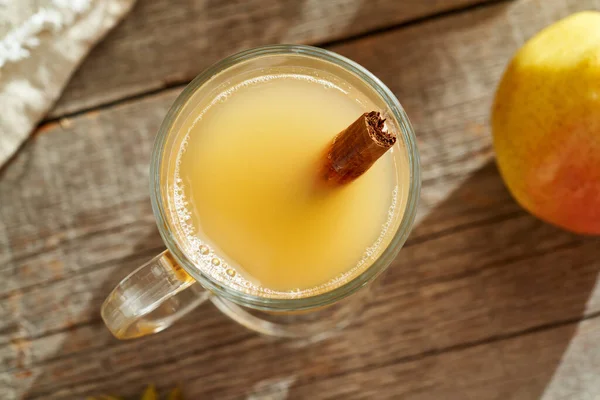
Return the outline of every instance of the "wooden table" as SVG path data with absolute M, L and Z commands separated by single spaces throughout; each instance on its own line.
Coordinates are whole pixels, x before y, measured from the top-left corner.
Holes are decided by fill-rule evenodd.
M 522 210 L 507 193 L 494 163 L 488 120 L 492 96 L 507 61 L 522 43 L 543 27 L 577 10 L 600 9 L 600 0 L 485 1 L 481 0 L 238 0 L 234 1 L 140 0 L 130 16 L 93 50 L 71 81 L 61 100 L 17 156 L 0 173 L 0 399 L 79 399 L 107 392 L 131 397 L 151 382 L 163 391 L 180 383 L 188 399 L 546 399 L 600 399 L 600 290 L 595 289 L 600 269 L 600 240 L 567 233 L 541 222 Z M 415 125 L 423 168 L 423 186 L 418 219 L 412 235 L 392 267 L 377 298 L 360 320 L 335 338 L 303 347 L 290 342 L 269 340 L 245 330 L 207 305 L 162 334 L 125 343 L 113 339 L 100 320 L 99 306 L 114 285 L 132 269 L 163 249 L 151 211 L 148 192 L 148 162 L 153 139 L 165 112 L 186 83 L 207 66 L 234 51 L 278 41 L 321 45 L 356 60 L 382 79 L 397 95 Z

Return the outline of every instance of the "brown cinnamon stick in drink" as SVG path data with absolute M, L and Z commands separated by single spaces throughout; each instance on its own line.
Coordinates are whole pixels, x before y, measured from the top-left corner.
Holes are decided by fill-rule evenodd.
M 331 184 L 346 184 L 357 178 L 369 169 L 396 141 L 396 136 L 392 133 L 385 131 L 385 124 L 379 112 L 372 111 L 362 115 L 347 128 L 338 134 L 333 140 L 327 151 L 325 162 L 321 171 L 322 179 Z

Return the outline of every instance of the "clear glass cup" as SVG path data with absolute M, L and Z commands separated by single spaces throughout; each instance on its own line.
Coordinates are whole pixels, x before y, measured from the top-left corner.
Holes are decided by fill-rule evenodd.
M 413 129 L 403 109 L 391 91 L 377 78 L 358 64 L 330 51 L 303 45 L 272 45 L 248 50 L 226 58 L 201 73 L 181 93 L 169 110 L 159 130 L 153 151 L 150 169 L 150 189 L 152 205 L 159 231 L 168 249 L 122 280 L 103 303 L 101 314 L 107 327 L 119 339 L 135 338 L 161 331 L 208 299 L 225 314 L 247 328 L 264 334 L 285 337 L 308 337 L 325 333 L 344 327 L 360 312 L 367 303 L 373 288 L 372 282 L 389 266 L 406 240 L 414 221 L 420 186 L 419 158 Z M 387 244 L 372 256 L 371 265 L 342 285 L 324 293 L 308 297 L 273 298 L 260 296 L 230 287 L 204 273 L 190 260 L 175 233 L 176 227 L 169 214 L 170 197 L 174 177 L 166 173 L 178 147 L 178 129 L 194 110 L 194 99 L 215 95 L 215 89 L 229 80 L 250 71 L 276 66 L 310 68 L 330 73 L 357 88 L 376 104 L 398 135 L 399 139 L 391 152 L 407 160 L 409 187 L 404 192 L 404 209 L 393 229 L 388 232 Z

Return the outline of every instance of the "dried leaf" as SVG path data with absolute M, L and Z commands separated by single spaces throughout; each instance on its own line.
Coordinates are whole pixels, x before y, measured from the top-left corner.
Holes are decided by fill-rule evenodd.
M 149 385 L 145 390 L 142 395 L 141 400 L 159 400 L 158 394 L 154 385 Z M 167 400 L 183 400 L 181 389 L 177 387 L 170 392 L 168 396 Z M 123 398 L 109 395 L 102 395 L 98 397 L 89 397 L 85 400 L 123 400 Z
M 154 385 L 149 385 L 145 391 L 141 399 L 142 400 L 158 400 L 158 395 L 157 393 Z
M 175 388 L 170 392 L 168 397 L 167 400 L 183 400 L 182 392 L 181 392 L 180 388 Z

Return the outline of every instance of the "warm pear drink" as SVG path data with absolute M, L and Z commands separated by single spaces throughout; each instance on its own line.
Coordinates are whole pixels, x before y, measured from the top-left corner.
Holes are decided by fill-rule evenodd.
M 387 244 L 386 233 L 395 229 L 405 207 L 402 194 L 408 187 L 408 174 L 399 177 L 397 164 L 407 162 L 393 147 L 382 155 L 359 177 L 349 182 L 328 182 L 323 176 L 323 163 L 334 138 L 361 116 L 377 108 L 369 99 L 351 86 L 325 74 L 297 68 L 292 72 L 284 71 L 247 77 L 226 87 L 215 96 L 198 102 L 193 116 L 187 120 L 178 134 L 183 136 L 171 174 L 174 178 L 174 215 L 183 249 L 202 271 L 224 283 L 264 296 L 294 295 L 300 297 L 326 292 L 340 286 L 369 267 L 374 254 L 380 253 Z

